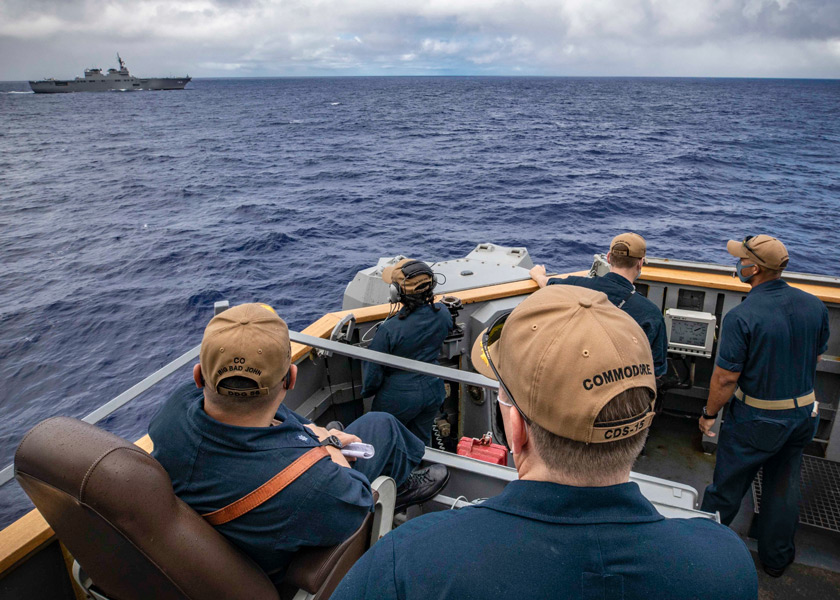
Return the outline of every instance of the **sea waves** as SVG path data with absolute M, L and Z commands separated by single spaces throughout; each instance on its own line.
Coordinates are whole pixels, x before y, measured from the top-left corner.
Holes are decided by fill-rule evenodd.
M 470 78 L 326 78 L 322 79 L 194 80 L 186 91 L 122 94 L 31 95 L 24 84 L 0 84 L 0 308 L 0 412 L 0 467 L 10 462 L 16 445 L 26 430 L 49 415 L 83 416 L 198 343 L 215 301 L 268 301 L 297 329 L 340 306 L 344 288 L 358 270 L 373 265 L 380 256 L 407 255 L 432 261 L 461 257 L 482 241 L 528 247 L 534 259 L 557 271 L 585 269 L 613 235 L 629 228 L 645 235 L 652 256 L 730 263 L 724 241 L 764 231 L 778 236 L 789 246 L 792 270 L 840 275 L 835 249 L 840 201 L 838 82 L 793 80 Z M 184 371 L 107 419 L 102 426 L 132 440 L 142 435 L 156 406 Z M 28 508 L 16 484 L 0 487 L 0 527 Z

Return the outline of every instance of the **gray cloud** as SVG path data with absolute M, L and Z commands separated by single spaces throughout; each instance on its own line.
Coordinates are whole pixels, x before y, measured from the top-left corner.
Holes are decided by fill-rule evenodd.
M 398 4 L 375 0 L 88 0 L 0 0 L 0 79 L 22 79 L 50 74 L 63 77 L 78 75 L 84 66 L 109 59 L 119 49 L 137 75 L 151 75 L 189 72 L 192 76 L 444 73 L 567 75 L 688 75 L 840 77 L 840 3 L 836 0 L 451 0 L 404 0 Z

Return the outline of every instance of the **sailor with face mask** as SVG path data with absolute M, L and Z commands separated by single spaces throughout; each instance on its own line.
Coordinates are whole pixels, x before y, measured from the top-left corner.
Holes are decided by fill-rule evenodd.
M 701 509 L 710 512 L 720 511 L 723 524 L 730 524 L 737 513 L 743 497 L 759 469 L 763 467 L 762 501 L 758 522 L 758 549 L 763 568 L 770 576 L 779 577 L 795 557 L 794 535 L 798 520 L 799 485 L 803 450 L 814 436 L 819 419 L 815 407 L 814 378 L 819 355 L 826 351 L 829 337 L 828 309 L 819 299 L 782 281 L 781 274 L 788 264 L 788 253 L 782 242 L 768 235 L 747 236 L 742 242 L 728 241 L 727 252 L 738 258 L 735 275 L 752 288 L 743 302 L 728 312 L 722 323 L 716 365 L 711 380 L 708 400 L 698 424 L 704 435 L 715 436 L 710 430 L 719 411 L 727 407 L 720 433 L 713 483 L 706 488 Z
M 757 577 L 750 553 L 735 533 L 708 519 L 665 519 L 629 479 L 632 466 L 641 450 L 652 419 L 655 384 L 652 353 L 638 324 L 626 313 L 616 308 L 604 293 L 578 286 L 554 285 L 531 294 L 511 312 L 501 314 L 474 342 L 470 362 L 479 373 L 499 381 L 498 408 L 518 475 L 498 496 L 455 510 L 434 511 L 409 520 L 381 539 L 357 562 L 332 595 L 333 600 L 465 600 L 586 599 L 753 600 L 757 597 Z

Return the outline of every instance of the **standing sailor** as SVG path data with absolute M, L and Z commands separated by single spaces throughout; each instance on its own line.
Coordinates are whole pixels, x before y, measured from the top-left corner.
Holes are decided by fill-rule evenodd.
M 656 598 L 675 600 L 755 600 L 758 580 L 750 553 L 734 532 L 708 519 L 665 519 L 642 494 L 637 484 L 629 480 L 632 465 L 643 446 L 651 420 L 655 386 L 651 352 L 638 325 L 625 313 L 615 308 L 603 293 L 574 286 L 554 286 L 536 291 L 478 335 L 471 356 L 476 371 L 499 382 L 498 406 L 518 475 L 499 495 L 457 510 L 435 511 L 410 520 L 380 539 L 352 568 L 331 597 L 335 600 L 351 600 L 576 599 L 645 600 Z
M 426 263 L 417 260 L 403 259 L 396 264 L 383 269 L 382 279 L 390 285 L 390 299 L 393 304 L 399 302 L 403 304 L 396 316 L 385 320 L 379 327 L 369 349 L 402 357 L 436 364 L 444 340 L 453 327 L 452 317 L 442 304 L 434 303 L 434 273 Z M 425 444 L 430 444 L 433 421 L 445 398 L 445 383 L 438 378 L 370 363 L 364 365 L 364 374 L 362 396 L 367 397 L 375 394 L 371 410 L 387 412 L 394 416 Z
M 711 380 L 708 401 L 698 425 L 705 435 L 715 436 L 710 430 L 719 411 L 729 404 L 721 429 L 713 483 L 706 488 L 701 509 L 709 512 L 720 511 L 723 524 L 730 524 L 737 513 L 743 497 L 759 469 L 763 467 L 762 501 L 758 522 L 758 549 L 764 572 L 778 578 L 795 558 L 794 535 L 798 520 L 800 492 L 800 472 L 803 450 L 813 437 L 819 420 L 815 409 L 814 378 L 819 355 L 826 351 L 829 334 L 828 310 L 816 296 L 791 287 L 780 278 L 788 262 L 788 253 L 782 242 L 765 234 L 726 243 L 728 252 L 739 259 L 736 265 L 737 276 L 752 287 L 744 301 L 729 312 L 723 320 L 716 364 Z
M 634 282 L 640 275 L 646 254 L 646 243 L 643 237 L 635 233 L 627 232 L 613 238 L 607 257 L 611 271 L 603 277 L 547 277 L 544 265 L 536 265 L 530 271 L 531 278 L 535 280 L 541 288 L 547 285 L 560 284 L 580 286 L 604 292 L 612 303 L 629 314 L 642 328 L 650 344 L 653 356 L 655 377 L 660 378 L 667 373 L 667 333 L 662 313 L 652 301 L 636 293 Z

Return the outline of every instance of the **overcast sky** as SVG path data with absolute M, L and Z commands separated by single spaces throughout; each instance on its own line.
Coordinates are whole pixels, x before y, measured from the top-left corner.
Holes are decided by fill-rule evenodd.
M 51 76 L 71 79 L 89 66 L 114 67 L 118 50 L 134 74 L 144 77 L 185 74 L 195 77 L 336 75 L 597 75 L 805 77 L 840 78 L 840 0 L 0 0 L 0 80 L 25 80 Z

